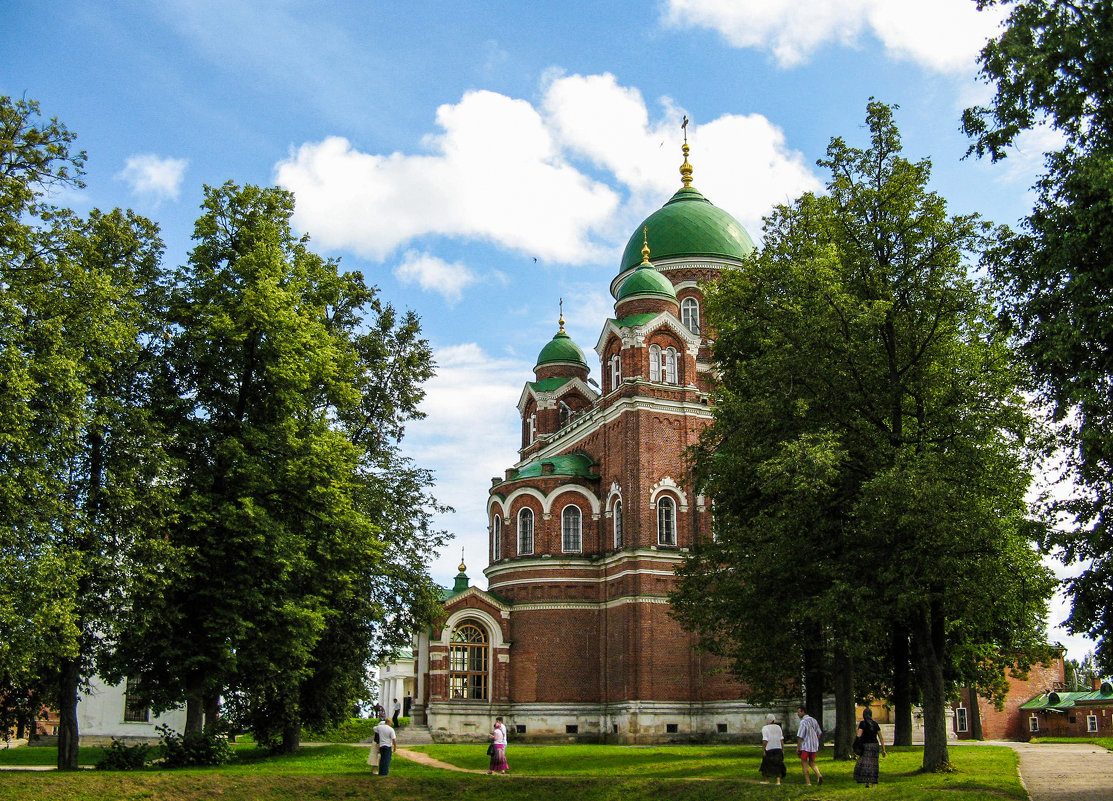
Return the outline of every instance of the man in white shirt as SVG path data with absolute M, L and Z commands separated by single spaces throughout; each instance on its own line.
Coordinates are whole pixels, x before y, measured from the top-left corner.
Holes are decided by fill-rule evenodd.
M 373 729 L 378 738 L 380 759 L 378 775 L 388 775 L 392 755 L 396 747 L 396 734 L 394 729 L 390 725 L 384 716 L 378 725 Z
M 801 762 L 806 785 L 811 785 L 809 766 L 816 776 L 818 784 L 822 784 L 823 778 L 817 766 L 815 761 L 820 745 L 821 728 L 815 718 L 807 714 L 805 706 L 798 706 L 797 714 L 800 719 L 797 733 L 798 753 Z

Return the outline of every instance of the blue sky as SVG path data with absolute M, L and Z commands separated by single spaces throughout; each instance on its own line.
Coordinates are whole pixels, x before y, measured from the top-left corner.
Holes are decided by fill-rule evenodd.
M 1000 20 L 966 0 L 677 0 L 597 3 L 583 9 L 562 2 L 420 2 L 407 4 L 313 0 L 132 0 L 0 0 L 0 93 L 39 100 L 44 115 L 60 117 L 89 155 L 85 190 L 57 199 L 76 209 L 130 207 L 160 222 L 167 245 L 166 266 L 184 263 L 204 184 L 281 184 L 297 194 L 296 224 L 319 251 L 366 275 L 393 304 L 417 311 L 441 367 L 428 388 L 427 419 L 409 427 L 406 448 L 438 475 L 438 496 L 457 510 L 442 521 L 456 539 L 432 566 L 434 577 L 448 585 L 463 547 L 470 574 L 482 587 L 487 552 L 485 503 L 490 479 L 515 462 L 519 433 L 516 400 L 540 349 L 556 331 L 559 298 L 563 298 L 568 331 L 589 356 L 612 304 L 607 288 L 630 232 L 679 186 L 681 118 L 688 116 L 696 188 L 741 220 L 757 241 L 765 212 L 826 180 L 816 163 L 833 135 L 863 144 L 865 107 L 871 97 L 901 106 L 897 116 L 909 157 L 933 159 L 933 185 L 956 213 L 979 212 L 995 222 L 1013 224 L 1031 208 L 1030 185 L 1053 138 L 1044 131 L 1026 135 L 1003 165 L 961 159 L 968 143 L 958 130 L 960 110 L 990 94 L 976 79 L 975 54 Z M 1079 657 L 1087 646 L 1056 633 Z

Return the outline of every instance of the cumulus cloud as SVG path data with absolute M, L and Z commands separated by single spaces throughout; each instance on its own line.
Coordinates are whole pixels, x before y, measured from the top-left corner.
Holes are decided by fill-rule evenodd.
M 445 235 L 490 241 L 501 247 L 525 253 L 544 252 L 550 260 L 583 264 L 601 251 L 596 231 L 613 213 L 620 199 L 615 191 L 567 163 L 537 111 L 529 103 L 487 91 L 468 92 L 458 104 L 440 106 L 435 119 L 443 132 L 427 136 L 424 143 L 430 155 L 379 155 L 360 153 L 346 140 L 335 136 L 322 142 L 306 144 L 277 166 L 277 181 L 298 194 L 296 224 L 326 246 L 348 248 L 364 256 L 381 260 L 402 244 L 424 235 Z
M 380 154 L 362 152 L 340 136 L 301 145 L 276 166 L 276 181 L 298 195 L 295 224 L 325 247 L 346 249 L 378 261 L 427 237 L 449 237 L 486 242 L 551 263 L 582 264 L 611 260 L 641 216 L 658 207 L 679 185 L 679 127 L 683 112 L 665 97 L 654 119 L 638 89 L 621 86 L 613 75 L 566 75 L 554 71 L 545 77 L 538 105 L 489 91 L 468 91 L 458 103 L 440 106 L 435 117 L 439 131 L 423 138 L 424 152 Z M 820 185 L 799 154 L 788 146 L 782 131 L 765 117 L 754 115 L 728 115 L 689 128 L 697 185 L 712 201 L 736 215 L 753 234 L 760 229 L 760 218 L 774 204 Z M 414 258 L 405 259 L 398 277 L 428 286 L 426 276 L 438 275 L 449 300 L 457 300 L 474 278 L 464 265 Z
M 456 534 L 455 543 L 435 559 L 429 570 L 435 576 L 450 576 L 455 572 L 460 546 L 464 547 L 473 582 L 482 583 L 480 570 L 487 562 L 486 493 L 477 490 L 477 480 L 502 475 L 506 467 L 515 463 L 520 442 L 520 422 L 517 416 L 516 404 L 525 379 L 530 377 L 532 364 L 519 360 L 493 357 L 474 342 L 436 349 L 437 373 L 425 386 L 426 396 L 420 408 L 428 415 L 420 424 L 409 427 L 404 445 L 406 452 L 420 464 L 437 465 L 437 498 L 455 509 L 454 513 L 438 518 L 438 525 Z
M 137 154 L 127 158 L 123 169 L 115 176 L 129 184 L 133 193 L 154 199 L 156 202 L 169 199 L 176 200 L 180 193 L 180 189 L 188 163 L 187 159 L 165 158 L 152 154 Z
M 969 71 L 985 41 L 996 33 L 1006 10 L 993 6 L 980 13 L 970 0 L 777 0 L 667 0 L 665 23 L 680 27 L 701 27 L 718 31 L 733 47 L 766 49 L 783 68 L 806 62 L 812 53 L 824 45 L 858 46 L 867 32 L 879 40 L 891 57 L 909 60 L 939 72 Z
M 449 304 L 454 304 L 460 300 L 465 287 L 477 281 L 478 277 L 465 265 L 458 262 L 450 263 L 430 254 L 414 251 L 407 251 L 401 263 L 394 269 L 394 274 L 403 284 L 416 284 L 426 291 L 434 291 L 440 293 Z

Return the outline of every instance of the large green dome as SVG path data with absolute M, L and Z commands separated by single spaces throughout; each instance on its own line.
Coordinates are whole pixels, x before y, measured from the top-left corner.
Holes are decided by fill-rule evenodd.
M 678 190 L 668 202 L 639 225 L 628 242 L 621 260 L 620 273 L 638 265 L 642 260 L 642 245 L 647 240 L 655 262 L 674 257 L 682 257 L 743 259 L 755 250 L 752 240 L 741 224 L 725 211 L 715 206 L 693 187 L 687 186 Z
M 559 363 L 573 363 L 589 369 L 586 359 L 582 351 L 563 330 L 563 327 L 540 352 L 535 367 L 546 364 Z

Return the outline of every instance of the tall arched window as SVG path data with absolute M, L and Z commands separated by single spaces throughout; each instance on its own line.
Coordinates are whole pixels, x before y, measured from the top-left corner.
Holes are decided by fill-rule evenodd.
M 610 388 L 612 391 L 618 387 L 622 380 L 621 371 L 621 359 L 619 355 L 615 353 L 610 360 Z
M 562 551 L 566 553 L 579 553 L 582 549 L 582 515 L 580 510 L 577 506 L 570 504 L 563 509 L 562 516 Z
M 675 502 L 671 497 L 663 496 L 657 500 L 658 532 L 658 545 L 674 546 L 677 544 L 676 537 L 676 511 Z
M 662 379 L 665 383 L 674 384 L 678 384 L 678 355 L 675 348 L 669 347 L 664 353 L 664 374 Z
M 486 700 L 488 696 L 488 660 L 489 648 L 486 630 L 475 622 L 465 620 L 453 632 L 450 644 L 449 675 L 449 694 L 452 699 L 461 700 Z
M 532 510 L 528 508 L 524 508 L 519 512 L 518 519 L 518 554 L 529 554 L 533 553 L 534 547 L 534 515 Z
M 650 370 L 650 381 L 657 382 L 661 381 L 661 367 L 662 357 L 661 348 L 657 345 L 651 345 L 649 350 Z
M 496 513 L 492 520 L 492 557 L 493 561 L 497 561 L 501 560 L 501 535 L 502 523 L 501 516 Z
M 535 441 L 537 432 L 537 416 L 535 412 L 529 417 L 528 424 L 528 444 L 531 444 Z
M 613 524 L 614 546 L 617 550 L 623 548 L 623 531 L 622 504 L 621 500 L 616 500 L 614 504 L 613 513 Z
M 698 301 L 693 297 L 687 297 L 682 301 L 681 308 L 682 323 L 693 333 L 700 334 L 700 313 Z

